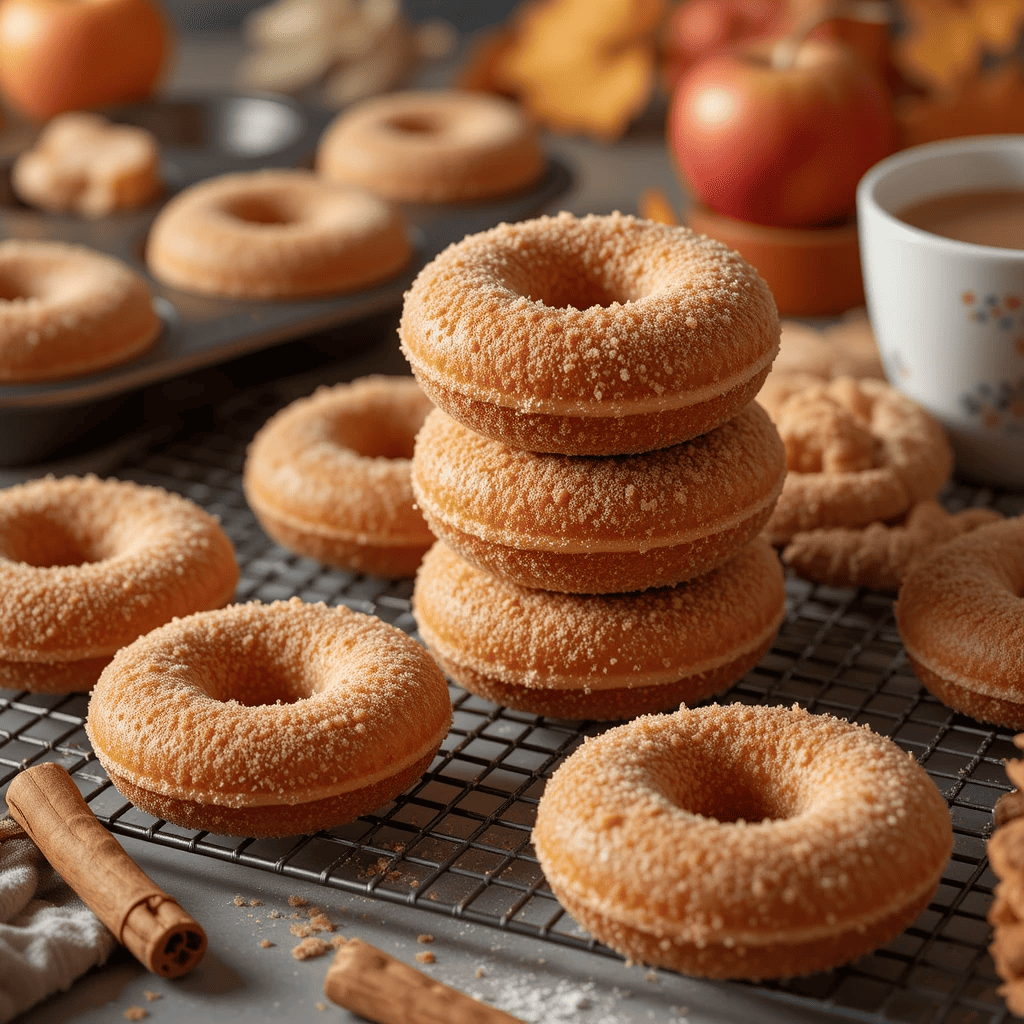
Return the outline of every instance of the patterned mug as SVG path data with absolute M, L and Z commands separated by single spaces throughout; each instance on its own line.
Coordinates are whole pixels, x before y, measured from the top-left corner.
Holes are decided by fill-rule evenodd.
M 1001 248 L 947 238 L 904 222 L 897 215 L 911 206 L 937 197 L 970 193 L 1024 191 L 1024 135 L 965 138 L 927 144 L 897 153 L 871 168 L 858 185 L 857 203 L 861 258 L 867 304 L 888 377 L 895 387 L 930 411 L 945 427 L 956 452 L 958 473 L 979 482 L 1024 490 L 1024 222 L 1021 226 L 1019 248 Z

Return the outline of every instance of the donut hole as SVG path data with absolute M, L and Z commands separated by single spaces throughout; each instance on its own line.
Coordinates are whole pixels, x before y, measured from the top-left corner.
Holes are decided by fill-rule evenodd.
M 587 310 L 596 307 L 606 308 L 639 300 L 649 293 L 641 278 L 609 263 L 591 262 L 580 252 L 541 245 L 524 247 L 517 255 L 516 264 L 506 271 L 504 284 L 514 292 L 553 309 Z
M 402 409 L 383 404 L 371 407 L 355 417 L 346 411 L 326 423 L 327 440 L 364 458 L 378 458 L 395 460 L 412 458 L 415 438 L 427 414 L 418 403 L 416 408 Z
M 0 301 L 13 301 L 31 299 L 35 294 L 35 290 L 28 285 L 30 284 L 8 269 L 0 274 Z
M 414 135 L 434 135 L 439 134 L 445 130 L 445 122 L 441 117 L 420 112 L 397 115 L 389 119 L 386 123 L 387 128 L 396 132 Z
M 48 568 L 81 565 L 103 561 L 113 554 L 111 542 L 105 535 L 88 533 L 50 509 L 30 515 L 15 516 L 4 522 L 2 532 L 3 542 L 0 552 L 2 557 L 38 568 Z
M 292 225 L 304 219 L 303 212 L 291 198 L 283 195 L 251 194 L 239 196 L 227 202 L 222 207 L 225 213 L 234 218 L 250 224 L 267 225 Z
M 221 664 L 201 679 L 201 688 L 210 699 L 221 702 L 233 701 L 246 707 L 295 704 L 311 697 L 317 691 L 307 668 L 298 659 L 286 660 L 268 650 L 269 644 L 262 643 L 252 635 L 240 638 L 234 649 L 221 659 Z

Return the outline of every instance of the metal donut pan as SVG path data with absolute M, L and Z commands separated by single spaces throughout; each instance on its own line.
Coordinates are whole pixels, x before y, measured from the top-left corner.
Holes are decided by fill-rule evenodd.
M 149 286 L 164 329 L 154 346 L 134 359 L 98 372 L 59 381 L 0 385 L 0 467 L 42 462 L 78 433 L 113 414 L 126 396 L 140 389 L 282 343 L 337 328 L 399 307 L 403 294 L 420 268 L 450 243 L 504 221 L 514 222 L 541 213 L 569 189 L 574 178 L 566 165 L 549 157 L 545 176 L 528 190 L 494 200 L 433 206 L 404 204 L 415 254 L 408 266 L 394 278 L 363 291 L 298 301 L 243 301 L 194 295 L 160 284 L 148 273 L 143 257 L 146 235 L 163 202 L 183 188 L 216 174 L 269 167 L 311 167 L 318 139 L 333 115 L 285 97 L 237 94 L 209 97 L 158 99 L 108 112 L 113 121 L 140 125 L 154 132 L 161 144 L 162 170 L 167 189 L 161 199 L 144 209 L 95 220 L 36 211 L 21 204 L 10 189 L 9 172 L 14 155 L 31 142 L 31 134 L 15 127 L 0 141 L 0 237 L 66 241 L 83 245 L 121 258 L 141 274 Z M 339 336 L 339 356 L 344 354 L 344 331 Z

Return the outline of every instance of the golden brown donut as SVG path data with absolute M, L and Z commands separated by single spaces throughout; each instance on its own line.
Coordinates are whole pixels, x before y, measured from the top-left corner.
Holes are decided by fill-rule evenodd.
M 671 448 L 632 456 L 572 457 L 527 452 L 478 435 L 440 410 L 431 412 L 417 438 L 412 465 L 413 494 L 433 533 L 478 567 L 525 587 L 579 593 L 613 593 L 672 585 L 701 574 L 724 562 L 764 527 L 782 487 L 785 470 L 781 443 L 766 413 L 753 402 L 733 419 L 707 434 Z
M 55 380 L 90 373 L 129 360 L 151 346 L 163 329 L 143 279 L 118 259 L 83 247 L 55 242 L 8 240 L 0 242 L 0 381 L 17 383 Z
M 265 836 L 307 833 L 339 824 L 383 805 L 417 779 L 427 768 L 452 722 L 447 682 L 424 649 L 403 632 L 373 616 L 293 599 L 268 605 L 254 602 L 177 619 L 121 650 L 103 674 L 90 699 L 86 729 L 97 756 L 120 793 L 147 812 L 185 827 L 233 835 Z
M 481 92 L 449 91 L 405 91 L 365 99 L 349 107 L 330 124 L 320 140 L 316 161 L 317 170 L 327 181 L 364 187 L 387 199 L 401 202 L 446 203 L 497 197 L 525 189 L 543 174 L 547 162 L 530 123 L 518 107 L 504 98 Z
M 998 512 L 985 508 L 969 508 L 955 514 L 947 513 L 935 500 L 925 500 L 915 504 L 903 521 L 893 524 L 874 522 L 863 528 L 821 528 L 795 534 L 782 552 L 782 560 L 799 575 L 814 581 L 840 587 L 865 586 L 878 590 L 896 593 L 907 571 L 937 546 L 962 534 L 1002 518 Z
M 1018 729 L 1024 728 L 1024 517 L 1019 516 L 981 527 L 938 548 L 904 578 L 895 609 L 898 626 L 913 670 L 928 689 L 946 705 L 976 719 Z
M 757 394 L 778 348 L 779 324 L 771 294 L 755 270 L 722 244 L 688 230 L 620 215 L 576 217 L 565 213 L 511 225 L 503 224 L 450 246 L 420 272 L 405 299 L 400 329 L 402 348 L 425 392 L 441 408 L 479 433 L 526 450 L 570 454 L 624 454 L 666 447 L 705 433 L 732 417 Z
M 907 512 L 917 502 L 935 497 L 952 472 L 953 456 L 940 424 L 927 412 L 884 382 L 840 377 L 829 382 L 813 384 L 789 397 L 773 415 L 785 446 L 788 472 L 781 496 L 768 524 L 767 533 L 772 543 L 783 544 L 797 533 L 821 527 L 863 527 L 875 521 L 891 520 Z
M 412 605 L 420 635 L 444 672 L 470 692 L 518 710 L 561 718 L 615 720 L 691 704 L 727 688 L 757 663 L 769 647 L 783 618 L 785 597 L 782 568 L 772 547 L 757 537 L 721 567 L 684 584 L 637 594 L 577 595 L 527 589 L 477 570 L 440 541 L 427 553 L 416 579 Z
M 0 490 L 0 687 L 59 692 L 90 689 L 116 650 L 176 616 L 225 605 L 233 596 L 239 575 L 231 544 L 215 519 L 189 500 L 156 487 L 90 476 L 57 479 L 50 477 Z
M 164 206 L 151 228 L 145 255 L 151 273 L 161 282 L 191 292 L 235 298 L 274 299 L 319 296 L 358 290 L 390 278 L 408 263 L 412 252 L 402 216 L 389 205 L 361 189 L 328 184 L 305 170 L 265 170 L 227 174 L 203 181 L 179 193 Z
M 936 889 L 952 848 L 951 816 L 935 784 L 911 756 L 869 728 L 800 709 L 733 704 L 644 717 L 588 740 L 553 775 L 542 794 L 532 840 L 545 875 L 561 905 L 589 932 L 630 959 L 705 977 L 761 979 L 806 974 L 844 963 L 883 944 L 915 920 Z
M 434 538 L 413 501 L 409 470 L 414 437 L 432 406 L 412 378 L 376 376 L 321 389 L 281 410 L 259 430 L 249 448 L 243 474 L 245 496 L 267 534 L 286 548 L 328 564 L 355 571 L 395 577 L 411 576 Z
M 131 125 L 115 124 L 95 113 L 75 111 L 57 115 L 45 126 L 33 147 L 19 156 L 11 169 L 11 185 L 18 197 L 27 204 L 52 212 L 72 212 L 94 218 L 103 217 L 115 211 L 143 207 L 163 190 L 159 167 L 160 155 L 156 138 L 148 130 Z

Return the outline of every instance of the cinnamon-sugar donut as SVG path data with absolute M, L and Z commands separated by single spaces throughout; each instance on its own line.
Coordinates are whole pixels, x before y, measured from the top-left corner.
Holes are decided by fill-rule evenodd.
M 921 682 L 943 703 L 974 718 L 1016 729 L 1024 728 L 1024 517 L 1020 516 L 981 527 L 938 548 L 911 571 L 903 581 L 895 608 L 896 619 L 910 663 Z
M 420 272 L 405 299 L 400 329 L 402 348 L 425 392 L 441 408 L 479 433 L 526 450 L 570 454 L 624 454 L 663 448 L 705 433 L 732 417 L 757 394 L 778 348 L 779 324 L 771 293 L 753 268 L 722 244 L 680 228 L 620 215 L 576 217 L 565 213 L 511 225 L 503 224 L 450 246 Z
M 234 835 L 266 836 L 305 833 L 339 824 L 381 806 L 418 778 L 428 767 L 451 723 L 451 707 L 445 678 L 423 648 L 403 632 L 373 616 L 293 599 L 266 605 L 255 602 L 177 619 L 121 650 L 103 674 L 90 699 L 86 729 L 94 750 L 117 789 L 140 808 L 187 828 Z
M 399 92 L 369 98 L 352 105 L 328 126 L 319 143 L 316 161 L 317 172 L 329 181 L 362 186 L 391 201 L 445 203 L 497 197 L 525 189 L 541 176 L 547 163 L 532 126 L 518 106 L 500 97 L 480 92 L 448 90 Z
M 410 478 L 410 466 L 414 437 L 432 406 L 412 378 L 377 376 L 318 390 L 315 394 L 292 403 L 269 420 L 256 435 L 249 448 L 242 479 L 246 497 L 265 531 L 283 547 L 340 568 L 386 576 L 411 576 L 434 539 L 421 514 L 414 506 Z
M 139 275 L 118 259 L 87 248 L 55 242 L 13 239 L 0 242 L 0 381 L 16 383 L 55 380 L 90 373 L 129 360 L 151 346 L 161 332 L 161 321 L 155 312 L 147 286 Z
M 433 533 L 478 567 L 525 587 L 577 593 L 614 593 L 676 584 L 719 566 L 763 528 L 781 490 L 785 469 L 781 443 L 766 413 L 753 402 L 732 420 L 699 438 L 659 451 L 627 456 L 569 457 L 524 451 L 481 436 L 435 408 L 417 436 L 412 468 L 413 494 Z
M 820 527 L 858 527 L 899 517 L 919 501 L 934 498 L 951 474 L 954 457 L 941 427 L 931 415 L 885 382 L 841 377 L 809 386 L 789 397 L 773 414 L 786 448 L 787 478 L 766 530 L 770 540 L 780 545 L 798 533 Z
M 828 527 L 796 533 L 782 551 L 782 561 L 804 578 L 838 587 L 866 586 L 878 590 L 896 593 L 907 571 L 937 546 L 955 537 L 1002 518 L 998 512 L 985 508 L 969 508 L 955 514 L 947 513 L 935 500 L 925 500 L 914 505 L 903 521 L 895 523 L 874 522 L 863 528 Z
M 522 711 L 562 718 L 613 720 L 690 704 L 723 690 L 741 677 L 765 654 L 782 620 L 785 600 L 783 573 L 774 549 L 757 537 L 721 567 L 681 585 L 634 594 L 577 595 L 527 589 L 477 570 L 440 541 L 427 553 L 416 579 L 412 605 L 419 633 L 440 666 L 455 681 L 472 693 Z
M 239 575 L 231 544 L 215 519 L 189 500 L 156 487 L 90 476 L 58 478 L 49 477 L 0 490 L 0 687 L 46 691 L 89 690 L 116 650 L 176 616 L 225 605 L 233 596 Z
M 162 208 L 151 229 L 145 254 L 150 271 L 159 281 L 186 291 L 227 297 L 265 299 L 308 297 L 355 291 L 392 277 L 408 263 L 412 252 L 402 217 L 394 208 L 362 189 L 332 185 L 303 170 L 264 170 L 227 174 L 200 182 L 179 193 Z
M 846 962 L 885 943 L 918 917 L 936 889 L 952 848 L 951 817 L 942 796 L 923 769 L 899 747 L 862 725 L 794 709 L 733 704 L 640 718 L 587 741 L 553 774 L 542 795 L 531 839 L 546 877 L 561 905 L 596 937 L 629 958 L 703 977 L 760 979 L 805 974 Z
M 95 219 L 116 211 L 141 207 L 152 201 L 163 189 L 159 168 L 160 156 L 156 137 L 146 129 L 132 125 L 115 124 L 98 114 L 82 111 L 73 111 L 56 116 L 45 126 L 32 148 L 19 156 L 11 170 L 11 186 L 22 202 L 50 212 L 70 211 Z

